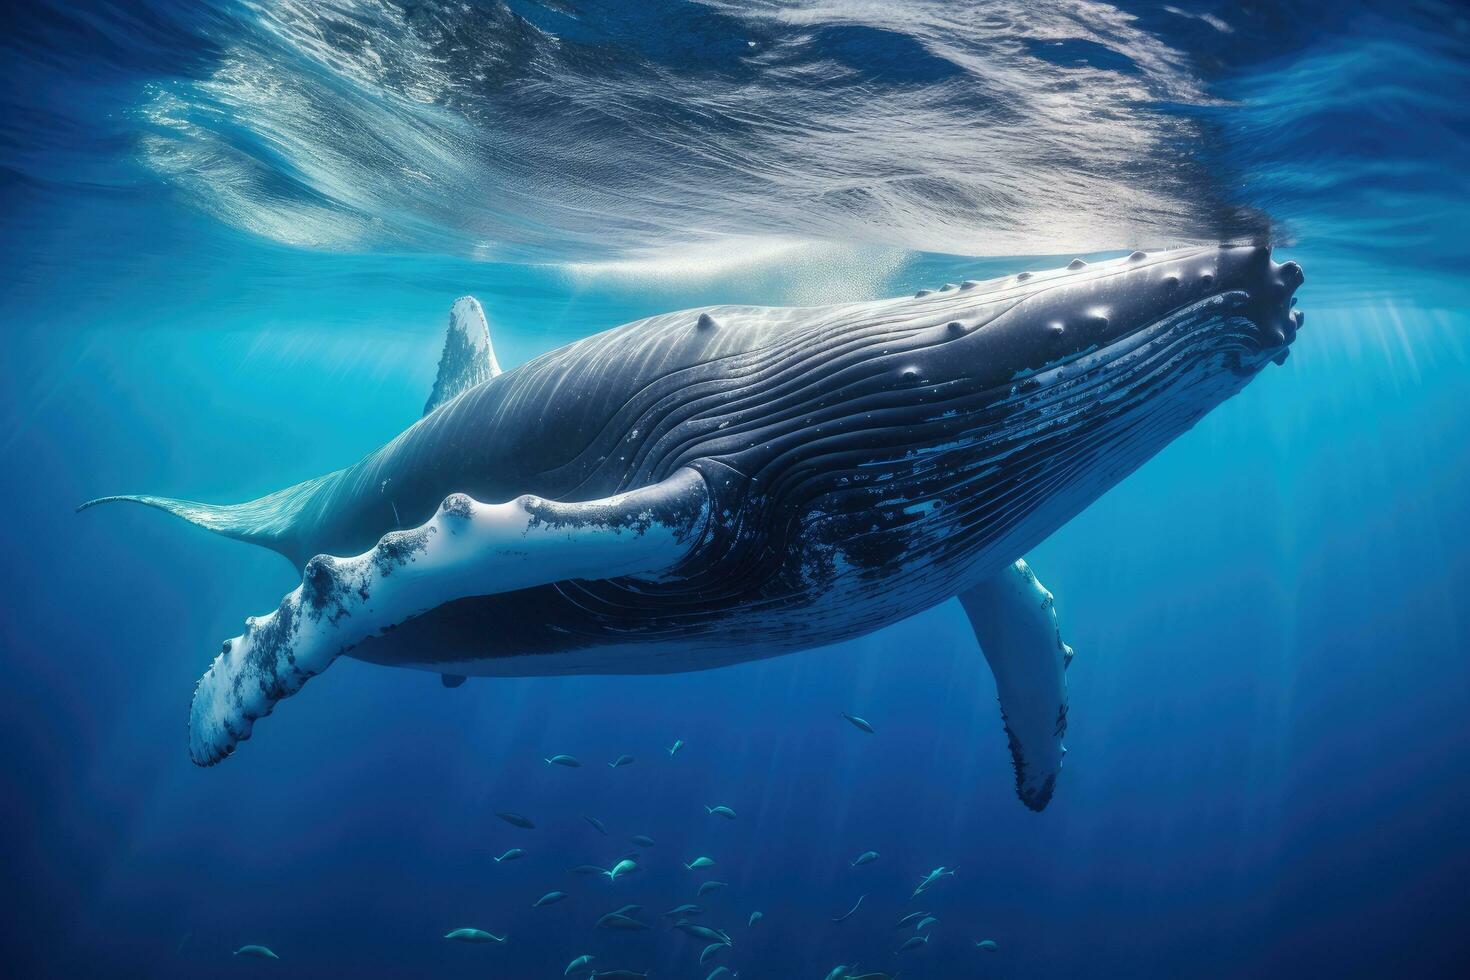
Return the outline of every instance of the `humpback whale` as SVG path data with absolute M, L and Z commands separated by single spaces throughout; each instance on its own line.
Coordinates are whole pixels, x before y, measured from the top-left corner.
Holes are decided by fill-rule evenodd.
M 105 497 L 158 507 L 212 531 L 276 550 L 302 570 L 301 585 L 225 643 L 193 695 L 188 746 L 193 762 L 208 766 L 233 753 L 258 719 L 341 656 L 440 673 L 451 687 L 472 676 L 680 672 L 784 654 L 859 636 L 958 596 L 993 673 L 1021 800 L 1035 811 L 1047 806 L 1063 761 L 1068 706 L 1064 673 L 1073 653 L 1062 639 L 1053 602 L 1023 555 L 1288 351 L 1302 320 L 1291 296 L 1304 278 L 1296 262 L 1276 263 L 1266 246 L 1211 246 L 1147 254 L 923 290 L 913 296 L 816 308 L 718 306 L 659 315 L 599 333 L 502 372 L 480 304 L 468 297 L 455 302 L 437 378 L 423 417 L 357 464 L 243 504 L 212 505 L 145 495 Z

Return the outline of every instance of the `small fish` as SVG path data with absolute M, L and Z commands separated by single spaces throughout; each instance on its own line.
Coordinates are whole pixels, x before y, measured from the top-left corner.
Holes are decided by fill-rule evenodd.
M 546 907 L 561 901 L 568 897 L 567 893 L 560 891 L 554 890 L 547 893 L 533 903 L 533 908 Z
M 631 915 L 643 909 L 643 906 L 635 904 L 630 904 L 622 906 L 612 914 L 627 915 Z
M 995 952 L 998 948 L 997 942 L 993 940 L 987 939 L 986 940 L 976 941 L 975 945 L 979 949 L 988 952 Z
M 655 841 L 646 835 L 639 834 L 633 835 L 630 839 L 633 843 L 641 847 L 651 847 L 655 846 Z
M 947 876 L 951 877 L 955 875 L 955 870 L 941 866 L 926 875 L 910 897 L 915 897 L 925 891 L 943 877 Z
M 625 859 L 620 861 L 610 870 L 603 872 L 610 880 L 615 881 L 618 877 L 636 870 L 638 866 L 636 862 L 630 859 Z
M 874 734 L 874 730 L 871 724 L 861 717 L 855 716 L 845 712 L 841 712 L 841 717 L 848 721 L 853 725 L 863 731 L 870 734 Z
M 902 929 L 908 924 L 929 915 L 929 913 L 924 911 L 919 911 L 903 916 L 896 924 L 895 929 Z
M 443 939 L 465 943 L 478 944 L 494 942 L 501 943 L 505 942 L 506 936 L 496 936 L 488 932 L 474 928 L 457 928 L 446 934 Z
M 606 874 L 605 869 L 598 866 L 588 864 L 579 866 L 569 869 L 570 873 L 587 876 Z
M 757 910 L 751 913 L 748 922 L 748 927 L 753 925 L 758 921 L 763 918 L 763 913 Z
M 610 913 L 601 917 L 595 924 L 595 928 L 614 929 L 631 931 L 638 930 L 646 930 L 650 928 L 647 924 L 624 914 L 616 913 Z
M 524 829 L 535 829 L 535 823 L 528 818 L 518 813 L 503 811 L 496 811 L 495 815 L 506 822 L 514 826 Z
M 927 934 L 912 937 L 902 944 L 896 952 L 900 953 L 926 945 L 929 941 L 929 937 Z
M 698 889 L 696 897 L 702 897 L 707 894 L 721 888 L 727 887 L 727 883 L 716 881 L 705 881 Z
M 926 928 L 940 921 L 935 917 L 931 915 L 926 917 L 919 922 L 915 928 L 917 932 L 921 932 Z
M 838 965 L 830 971 L 825 980 L 844 980 L 849 976 L 850 972 L 849 967 L 845 965 Z
M 558 765 L 571 768 L 581 767 L 581 762 L 573 756 L 560 754 L 545 759 L 545 762 L 550 765 Z
M 500 856 L 494 858 L 496 863 L 518 859 L 524 856 L 526 852 L 522 849 L 518 848 L 511 848 Z
M 270 949 L 262 945 L 249 944 L 251 945 L 245 945 L 234 951 L 232 955 L 263 959 L 275 960 L 279 960 L 279 956 Z
M 736 819 L 736 813 L 729 806 L 719 805 L 720 806 L 710 807 L 706 806 L 707 813 L 711 815 L 716 815 L 731 820 Z
M 633 764 L 636 760 L 631 755 L 623 754 L 613 761 L 607 764 L 612 768 L 618 768 Z
M 606 836 L 607 832 L 604 824 L 595 817 L 585 816 L 582 818 L 602 834 Z
M 686 869 L 691 870 L 713 866 L 716 862 L 709 857 L 701 856 L 684 865 Z
M 831 919 L 835 923 L 839 923 L 846 920 L 854 914 L 861 905 L 867 894 L 861 896 L 850 910 L 837 918 Z
M 574 972 L 580 972 L 584 970 L 590 970 L 592 961 L 595 957 L 591 955 L 581 955 L 572 961 L 567 967 L 564 972 L 564 976 L 569 976 Z
M 700 955 L 699 961 L 701 965 L 705 963 L 708 958 L 718 952 L 728 947 L 728 944 L 724 942 L 713 942 L 704 948 Z
M 687 903 L 663 913 L 663 917 L 671 917 L 702 914 L 704 910 L 701 906 Z
M 853 868 L 870 863 L 877 860 L 879 856 L 878 852 L 874 851 L 866 851 L 850 864 Z
M 720 942 L 730 946 L 733 942 L 728 935 L 718 930 L 681 919 L 675 924 L 675 928 L 697 938 L 703 939 L 709 942 Z
M 672 758 L 685 744 L 682 739 L 676 739 L 668 750 L 669 757 Z

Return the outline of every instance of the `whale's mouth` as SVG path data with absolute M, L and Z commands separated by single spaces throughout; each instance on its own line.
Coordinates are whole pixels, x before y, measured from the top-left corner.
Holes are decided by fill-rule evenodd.
M 1245 376 L 1253 375 L 1269 363 L 1284 364 L 1304 322 L 1304 313 L 1296 307 L 1295 292 L 1304 281 L 1304 274 L 1297 262 L 1290 261 L 1283 263 L 1269 263 L 1264 280 L 1252 290 L 1243 291 L 1244 299 L 1242 312 L 1256 328 L 1245 336 L 1246 343 L 1242 347 L 1229 349 L 1227 358 L 1228 365 L 1235 373 Z
M 1293 294 L 1305 277 L 1296 262 L 1271 263 L 1264 248 L 1243 256 L 1251 265 L 1222 270 L 1208 287 L 1190 290 L 1182 304 L 1074 354 L 1014 376 L 996 408 L 1006 412 L 1005 441 L 1009 444 L 1047 443 L 1052 472 L 1070 468 L 1078 480 L 1089 468 L 1126 473 L 1216 406 L 1240 390 L 1269 363 L 1282 363 L 1303 322 L 1303 315 L 1293 307 Z M 1190 266 L 1160 271 L 1160 276 L 1183 279 L 1191 271 L 1204 279 L 1195 259 Z M 1063 458 L 1074 463 L 1068 468 L 1055 465 Z
M 1202 261 L 1195 257 L 1160 269 L 1164 291 L 1187 291 L 1187 300 L 1156 319 L 1105 341 L 1091 353 L 1095 362 L 1108 362 L 1136 348 L 1165 342 L 1187 346 L 1199 359 L 1244 377 L 1252 376 L 1271 363 L 1284 364 L 1303 324 L 1305 315 L 1297 308 L 1295 294 L 1306 278 L 1300 265 L 1293 261 L 1273 262 L 1268 246 L 1223 248 L 1215 257 Z
M 1093 265 L 1079 259 L 1056 273 L 1043 274 L 1030 295 L 995 319 L 992 331 L 1009 331 L 999 350 L 1024 350 L 1027 362 L 1011 378 L 1043 377 L 1062 366 L 1061 378 L 1097 366 L 1164 335 L 1188 330 L 1199 354 L 1206 356 L 1211 366 L 1249 374 L 1274 361 L 1283 363 L 1302 323 L 1302 314 L 1294 309 L 1294 294 L 1305 278 L 1297 262 L 1273 262 L 1270 248 L 1262 245 L 1229 245 L 1151 254 L 1136 251 L 1126 258 Z M 1216 313 L 1214 324 L 1211 317 L 1185 314 Z
M 1250 375 L 1270 363 L 1285 364 L 1305 317 L 1298 308 L 1295 293 L 1306 277 L 1296 262 L 1268 263 L 1266 281 L 1251 298 L 1247 313 L 1258 328 L 1254 336 L 1257 343 L 1251 357 L 1243 357 L 1235 370 Z
M 1244 277 L 1235 276 L 1159 317 L 1095 345 L 1053 361 L 1038 370 L 1021 372 L 1016 377 L 1035 381 L 1026 387 L 1065 391 L 1073 381 L 1089 376 L 1108 379 L 1100 387 L 1114 391 L 1127 390 L 1136 384 L 1155 385 L 1169 375 L 1194 376 L 1223 373 L 1249 379 L 1270 363 L 1284 363 L 1303 323 L 1305 315 L 1295 307 L 1294 294 L 1305 276 L 1296 262 L 1274 263 L 1267 260 Z

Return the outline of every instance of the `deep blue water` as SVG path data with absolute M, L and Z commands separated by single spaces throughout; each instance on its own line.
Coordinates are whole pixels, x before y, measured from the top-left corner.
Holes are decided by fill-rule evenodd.
M 125 5 L 41 3 L 12 11 L 0 49 L 0 445 L 0 639 L 6 972 L 11 976 L 556 977 L 577 954 L 659 978 L 706 977 L 698 942 L 659 925 L 648 933 L 592 931 L 595 918 L 628 902 L 656 913 L 692 899 L 697 878 L 680 863 L 707 853 L 728 888 L 702 903 L 736 943 L 717 959 L 747 978 L 822 978 L 839 962 L 916 977 L 1463 977 L 1470 962 L 1470 728 L 1470 307 L 1470 25 L 1461 6 L 1424 3 L 932 4 L 218 4 L 142 1 Z M 1056 598 L 1071 645 L 1069 753 L 1053 804 L 1038 816 L 1017 803 L 991 679 L 955 602 L 853 643 L 736 668 L 666 677 L 475 680 L 451 692 L 433 676 L 343 661 L 271 716 L 235 758 L 206 771 L 187 761 L 185 722 L 194 681 L 246 614 L 267 612 L 299 574 L 278 557 L 135 508 L 73 514 L 79 501 L 122 490 L 240 501 L 354 461 L 416 419 L 433 379 L 448 303 L 467 292 L 482 299 L 506 366 L 627 319 L 705 303 L 833 303 L 1098 254 L 1224 237 L 1264 236 L 1305 267 L 1307 324 L 1291 354 L 1028 556 Z M 566 867 L 614 862 L 633 833 L 655 838 L 644 872 L 614 883 L 571 877 Z M 939 917 L 927 948 L 897 957 L 899 915 L 922 907 Z M 438 938 L 458 925 L 509 934 L 503 946 L 457 946 Z M 907 895 L 935 865 L 959 868 L 916 904 Z M 270 945 L 279 963 L 231 958 L 243 943 Z M 533 832 L 502 824 L 496 809 L 532 815 Z M 553 887 L 572 895 L 548 910 L 529 906 Z M 547 767 L 554 752 L 581 756 L 582 770 Z M 871 720 L 872 737 L 840 721 L 843 710 Z

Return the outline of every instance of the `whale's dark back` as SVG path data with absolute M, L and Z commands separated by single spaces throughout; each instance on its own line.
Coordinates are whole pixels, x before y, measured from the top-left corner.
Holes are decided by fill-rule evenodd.
M 655 482 L 691 463 L 739 485 L 722 499 L 717 560 L 679 582 L 656 587 L 624 582 L 575 582 L 446 604 L 360 651 L 365 658 L 393 662 L 431 650 L 450 660 L 456 650 L 474 649 L 493 655 L 554 652 L 604 633 L 689 635 L 718 628 L 727 612 L 755 600 L 773 607 L 802 603 L 813 582 L 846 561 L 878 572 L 900 556 L 902 527 L 924 517 L 896 499 L 893 507 L 875 507 L 896 474 L 910 469 L 920 444 L 951 441 L 989 381 L 944 365 L 944 348 L 965 336 L 949 328 L 944 310 L 919 318 L 904 300 L 806 311 L 730 308 L 657 317 L 588 338 L 543 356 L 464 393 L 358 464 L 336 475 L 314 501 L 297 554 L 362 552 L 386 531 L 423 522 L 450 492 L 498 502 L 525 492 L 562 500 L 594 499 Z M 1013 298 L 972 313 L 966 332 L 1015 303 Z M 781 641 L 768 621 L 762 632 L 771 651 L 781 652 Z M 825 530 L 807 535 L 815 507 Z M 788 545 L 797 535 L 809 546 L 803 551 Z
M 449 493 L 463 492 L 483 501 L 502 501 L 526 492 L 561 500 L 591 500 L 659 481 L 690 460 L 716 458 L 764 488 L 801 476 L 804 462 L 892 438 L 899 453 L 907 438 L 881 432 L 886 426 L 908 427 L 927 410 L 914 390 L 930 379 L 913 373 L 923 352 L 956 338 L 897 309 L 885 318 L 879 303 L 814 310 L 717 307 L 703 320 L 695 313 L 670 314 L 631 324 L 567 345 L 478 386 L 423 419 L 379 450 L 320 485 L 296 522 L 288 551 L 302 559 L 318 553 L 345 555 L 366 551 L 388 530 L 422 524 Z

